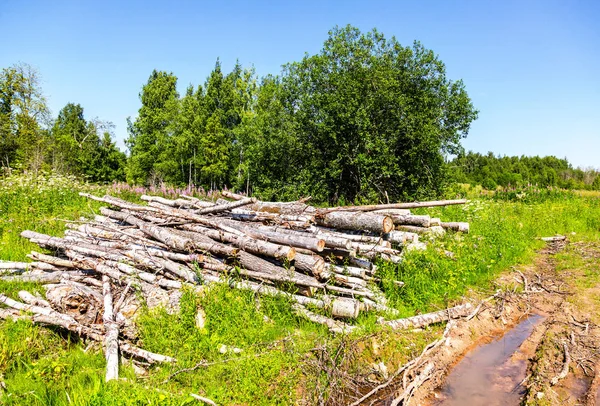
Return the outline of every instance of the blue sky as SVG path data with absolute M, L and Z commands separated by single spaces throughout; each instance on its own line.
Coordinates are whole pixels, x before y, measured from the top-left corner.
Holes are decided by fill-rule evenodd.
M 465 149 L 508 155 L 554 155 L 567 158 L 576 166 L 600 168 L 600 2 L 596 1 L 391 1 L 237 1 L 233 2 L 169 1 L 30 1 L 0 0 L 0 68 L 23 61 L 37 68 L 42 75 L 44 92 L 54 115 L 68 102 L 81 103 L 87 118 L 97 117 L 114 122 L 117 141 L 123 149 L 126 135 L 126 116 L 135 116 L 140 105 L 138 93 L 153 69 L 171 71 L 178 76 L 181 93 L 190 84 L 204 83 L 218 56 L 228 71 L 238 58 L 244 66 L 253 65 L 260 76 L 280 72 L 281 65 L 320 50 L 329 30 L 336 25 L 352 24 L 365 31 L 375 27 L 389 37 L 394 36 L 405 46 L 417 40 L 436 52 L 446 64 L 449 78 L 464 80 L 467 90 L 480 114 L 464 143 Z

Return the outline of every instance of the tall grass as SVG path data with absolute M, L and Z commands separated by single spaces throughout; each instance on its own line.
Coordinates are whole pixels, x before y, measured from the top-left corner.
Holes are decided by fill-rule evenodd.
M 532 191 L 528 189 L 496 194 L 474 200 L 465 205 L 429 209 L 420 211 L 444 219 L 471 222 L 471 231 L 468 235 L 450 234 L 444 239 L 433 241 L 426 252 L 412 252 L 401 265 L 381 264 L 381 275 L 384 280 L 386 293 L 394 305 L 407 314 L 445 306 L 466 293 L 468 289 L 491 289 L 490 282 L 502 271 L 514 265 L 531 261 L 535 251 L 544 245 L 538 237 L 560 234 L 565 235 L 574 240 L 598 238 L 600 230 L 600 197 L 584 197 L 572 192 L 549 189 Z M 393 280 L 405 281 L 404 287 L 398 288 L 393 284 Z

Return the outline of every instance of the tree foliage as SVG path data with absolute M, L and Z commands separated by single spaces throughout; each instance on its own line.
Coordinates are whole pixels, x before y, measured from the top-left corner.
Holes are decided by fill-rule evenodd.
M 460 151 L 460 139 L 466 136 L 470 125 L 477 115 L 461 81 L 453 82 L 446 78 L 445 67 L 435 54 L 417 42 L 411 47 L 403 47 L 393 38 L 388 40 L 376 30 L 364 34 L 352 26 L 332 30 L 320 53 L 284 66 L 280 92 L 275 92 L 280 102 L 272 104 L 280 116 L 279 120 L 287 123 L 279 128 L 290 133 L 277 135 L 291 146 L 282 165 L 292 165 L 291 177 L 280 178 L 280 188 L 290 187 L 299 188 L 321 200 L 333 202 L 342 199 L 346 201 L 429 197 L 440 192 L 444 184 L 444 153 Z M 278 178 L 272 171 L 266 176 Z
M 471 123 L 477 115 L 461 81 L 453 82 L 446 77 L 445 66 L 432 51 L 417 43 L 410 47 L 403 47 L 393 38 L 389 40 L 375 30 L 365 33 L 349 26 L 332 30 L 320 53 L 286 65 L 280 76 L 266 76 L 258 86 L 253 70 L 243 69 L 238 62 L 229 74 L 224 74 L 219 60 L 203 86 L 194 91 L 191 86 L 180 100 L 176 92 L 177 78 L 171 74 L 154 71 L 140 95 L 142 106 L 136 119 L 130 125 L 128 177 L 131 182 L 146 182 L 158 179 L 173 182 L 194 182 L 210 187 L 225 186 L 251 190 L 265 197 L 292 198 L 301 194 L 309 194 L 319 201 L 345 201 L 419 198 L 438 194 L 444 186 L 444 154 L 461 151 L 460 141 L 468 132 Z
M 79 104 L 69 103 L 60 111 L 56 120 L 52 121 L 41 87 L 39 73 L 27 64 L 19 64 L 3 69 L 0 75 L 0 162 L 2 167 L 15 168 L 26 170 L 52 169 L 58 172 L 78 175 L 92 181 L 110 181 L 124 178 L 124 166 L 126 157 L 111 140 L 112 124 L 97 120 L 87 121 L 84 117 L 84 110 Z

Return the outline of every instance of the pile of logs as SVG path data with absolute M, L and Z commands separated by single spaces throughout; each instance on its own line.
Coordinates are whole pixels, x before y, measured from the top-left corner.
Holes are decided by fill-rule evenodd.
M 445 223 L 425 215 L 412 215 L 409 209 L 465 203 L 464 200 L 340 207 L 320 209 L 307 205 L 306 201 L 286 202 L 265 202 L 223 191 L 223 196 L 232 200 L 205 201 L 186 196 L 171 200 L 155 196 L 141 196 L 147 205 L 134 204 L 111 196 L 99 197 L 83 193 L 81 195 L 107 204 L 94 219 L 70 223 L 63 237 L 54 237 L 27 230 L 20 235 L 52 251 L 54 256 L 32 251 L 30 263 L 0 263 L 0 274 L 3 280 L 32 281 L 44 284 L 46 291 L 44 299 L 22 290 L 19 302 L 0 293 L 0 318 L 27 318 L 37 323 L 55 325 L 104 344 L 108 364 L 106 380 L 118 377 L 118 352 L 150 362 L 175 362 L 173 358 L 145 351 L 135 346 L 136 334 L 133 318 L 144 300 L 149 307 L 161 305 L 176 311 L 183 286 L 199 291 L 209 284 L 224 283 L 235 289 L 248 289 L 262 295 L 287 297 L 298 315 L 328 326 L 333 332 L 345 332 L 354 328 L 341 320 L 356 318 L 362 310 L 394 313 L 378 286 L 375 261 L 380 258 L 398 264 L 407 250 L 424 248 L 420 235 L 439 236 L 447 230 L 468 232 L 468 223 Z M 323 309 L 330 317 L 315 313 L 314 309 Z

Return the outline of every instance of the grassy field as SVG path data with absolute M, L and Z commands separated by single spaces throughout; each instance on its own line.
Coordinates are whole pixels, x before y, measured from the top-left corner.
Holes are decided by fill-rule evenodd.
M 330 366 L 363 372 L 372 362 L 397 365 L 417 353 L 440 328 L 434 326 L 423 334 L 393 333 L 377 330 L 376 315 L 363 316 L 356 322 L 366 328 L 354 337 L 332 337 L 324 327 L 294 317 L 285 299 L 259 298 L 252 293 L 215 287 L 200 297 L 188 292 L 183 296 L 180 314 L 170 315 L 163 309 L 148 310 L 137 320 L 143 348 L 179 358 L 179 365 L 148 368 L 127 363 L 122 366 L 120 381 L 104 384 L 104 357 L 98 345 L 80 341 L 60 331 L 36 327 L 27 322 L 0 322 L 0 381 L 2 385 L 0 403 L 10 405 L 180 405 L 198 403 L 188 394 L 195 393 L 211 398 L 219 404 L 292 404 L 302 399 L 307 404 L 315 404 L 319 397 L 332 396 L 342 388 L 326 384 L 332 377 L 324 372 L 315 361 L 317 352 L 335 353 Z M 380 264 L 383 289 L 392 305 L 406 316 L 425 311 L 438 309 L 460 301 L 463 296 L 493 290 L 492 281 L 497 274 L 513 265 L 530 262 L 542 243 L 536 237 L 565 233 L 572 240 L 596 240 L 600 229 L 600 200 L 599 196 L 552 190 L 528 190 L 497 192 L 492 197 L 470 190 L 468 205 L 420 211 L 446 219 L 471 222 L 471 233 L 467 235 L 449 234 L 446 238 L 432 242 L 428 251 L 410 254 L 401 265 Z M 132 200 L 146 190 L 117 186 L 94 186 L 59 177 L 48 176 L 43 178 L 12 177 L 0 180 L 0 260 L 24 260 L 29 250 L 38 248 L 18 236 L 21 230 L 28 229 L 61 236 L 65 222 L 94 214 L 100 205 L 78 196 L 80 190 L 101 194 L 107 191 Z M 0 291 L 11 296 L 23 288 L 41 291 L 41 286 L 0 282 Z M 205 329 L 195 328 L 194 318 L 199 305 L 208 315 Z M 239 355 L 219 353 L 221 345 L 240 347 L 243 351 Z M 361 344 L 347 356 L 349 338 Z M 176 370 L 195 366 L 196 370 L 170 377 Z M 179 191 L 165 189 L 152 191 L 157 194 L 173 195 Z M 398 288 L 392 280 L 403 280 L 406 286 Z M 379 344 L 376 351 L 369 343 L 375 338 Z

